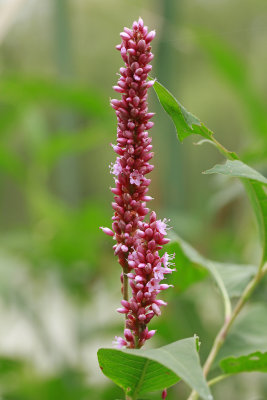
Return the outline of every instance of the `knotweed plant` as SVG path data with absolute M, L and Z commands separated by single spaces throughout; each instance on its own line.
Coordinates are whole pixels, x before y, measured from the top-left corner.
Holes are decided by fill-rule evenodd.
M 125 400 L 134 400 L 143 399 L 146 393 L 160 390 L 162 400 L 167 397 L 167 388 L 182 380 L 193 390 L 187 400 L 213 400 L 210 386 L 234 374 L 253 371 L 267 372 L 267 316 L 266 297 L 263 292 L 259 295 L 264 286 L 264 278 L 267 273 L 267 178 L 240 160 L 236 153 L 228 150 L 214 138 L 214 134 L 196 117 L 187 111 L 163 85 L 148 78 L 151 68 L 150 62 L 153 58 L 151 51 L 151 42 L 155 35 L 154 31 L 150 32 L 140 19 L 133 23 L 132 29 L 125 28 L 121 35 L 122 43 L 117 46 L 124 62 L 115 91 L 121 94 L 121 99 L 110 100 L 118 118 L 117 143 L 112 146 L 118 157 L 110 168 L 115 180 L 115 186 L 111 190 L 115 196 L 112 206 L 114 210 L 112 228 L 101 228 L 115 240 L 114 251 L 122 268 L 121 278 L 123 299 L 117 311 L 126 315 L 124 338 L 116 337 L 115 344 L 118 348 L 98 349 L 98 360 L 103 373 L 121 387 L 125 393 Z M 157 296 L 170 286 L 162 280 L 172 272 L 172 258 L 168 254 L 159 252 L 169 240 L 166 236 L 168 227 L 166 219 L 158 220 L 155 212 L 148 209 L 146 203 L 153 199 L 148 195 L 150 180 L 147 175 L 154 169 L 151 160 L 153 156 L 151 140 L 148 133 L 154 124 L 149 120 L 154 116 L 148 111 L 147 100 L 147 92 L 152 85 L 161 104 L 173 121 L 180 141 L 191 135 L 200 135 L 202 139 L 201 143 L 212 143 L 227 160 L 225 164 L 215 166 L 205 173 L 217 173 L 241 179 L 252 203 L 258 223 L 262 246 L 262 255 L 257 255 L 255 265 L 233 264 L 212 261 L 202 256 L 186 242 L 176 235 L 172 244 L 177 248 L 176 263 L 182 264 L 175 275 L 176 283 L 186 282 L 186 287 L 199 281 L 199 267 L 206 269 L 206 273 L 211 275 L 217 285 L 224 307 L 224 317 L 222 326 L 215 338 L 208 356 L 202 368 L 198 354 L 200 340 L 195 336 L 173 342 L 157 349 L 144 350 L 140 349 L 156 332 L 147 328 L 152 318 L 160 315 L 162 306 L 167 304 Z M 260 306 L 251 304 L 249 308 L 244 307 L 257 286 L 259 299 L 263 297 Z M 211 369 L 213 369 L 213 378 L 208 380 Z M 132 294 L 128 298 L 128 290 Z M 242 309 L 243 315 L 238 316 Z
M 170 285 L 162 282 L 166 274 L 170 274 L 173 270 L 170 266 L 170 256 L 166 253 L 161 257 L 159 252 L 164 244 L 168 243 L 166 220 L 159 220 L 153 210 L 146 221 L 145 217 L 150 213 L 147 202 L 153 199 L 147 195 L 151 180 L 146 177 L 152 171 L 154 166 L 148 162 L 153 158 L 151 139 L 148 132 L 154 125 L 150 120 L 155 113 L 148 112 L 147 96 L 149 88 L 155 83 L 147 78 L 152 68 L 150 63 L 153 58 L 151 51 L 151 42 L 155 36 L 155 31 L 149 32 L 141 18 L 133 24 L 132 29 L 125 28 L 120 35 L 123 42 L 116 47 L 120 52 L 124 65 L 120 70 L 119 82 L 113 88 L 116 92 L 121 94 L 121 99 L 111 99 L 111 105 L 116 113 L 118 123 L 117 130 L 117 143 L 112 146 L 118 156 L 115 162 L 111 167 L 111 172 L 114 176 L 116 186 L 110 190 L 115 194 L 113 205 L 114 212 L 112 229 L 102 228 L 105 233 L 113 237 L 115 241 L 114 251 L 122 268 L 121 278 L 123 299 L 117 311 L 126 315 L 126 326 L 124 332 L 124 338 L 116 337 L 115 345 L 118 347 L 139 348 L 155 334 L 155 330 L 148 330 L 148 324 L 155 315 L 159 316 L 161 312 L 160 307 L 167 304 L 162 300 L 158 299 L 157 295 L 163 290 L 167 289 Z M 131 291 L 131 299 L 128 298 L 128 283 Z

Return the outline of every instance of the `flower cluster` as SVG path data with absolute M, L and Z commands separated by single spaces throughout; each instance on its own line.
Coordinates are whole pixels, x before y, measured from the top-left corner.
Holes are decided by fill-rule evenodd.
M 113 87 L 115 91 L 122 94 L 122 99 L 111 99 L 111 106 L 115 109 L 118 121 L 116 145 L 112 145 L 114 150 L 118 155 L 116 161 L 111 167 L 111 172 L 115 177 L 115 188 L 110 189 L 115 195 L 112 205 L 115 212 L 113 217 L 112 230 L 108 228 L 100 228 L 107 234 L 113 237 L 117 243 L 112 247 L 123 269 L 122 277 L 122 290 L 123 294 L 122 307 L 116 311 L 126 314 L 126 328 L 124 332 L 125 338 L 116 337 L 116 344 L 120 347 L 139 348 L 150 338 L 154 335 L 155 331 L 148 331 L 147 325 L 154 315 L 160 315 L 160 307 L 167 304 L 163 301 L 156 299 L 157 294 L 169 287 L 169 285 L 159 283 L 164 279 L 164 275 L 172 272 L 167 252 L 160 258 L 158 251 L 170 240 L 166 238 L 166 221 L 157 220 L 155 212 L 150 213 L 149 223 L 145 222 L 145 216 L 150 212 L 145 204 L 153 198 L 147 195 L 150 180 L 146 176 L 154 167 L 149 162 L 153 156 L 151 141 L 147 131 L 154 125 L 150 120 L 155 113 L 148 113 L 147 100 L 147 89 L 153 85 L 153 81 L 147 81 L 148 75 L 152 68 L 149 63 L 153 58 L 150 43 L 155 35 L 154 31 L 149 32 L 141 19 L 133 23 L 132 29 L 124 28 L 124 32 L 121 33 L 122 43 L 117 46 L 125 63 L 124 67 L 120 69 L 120 77 L 117 85 Z M 128 279 L 132 292 L 132 298 L 128 301 Z

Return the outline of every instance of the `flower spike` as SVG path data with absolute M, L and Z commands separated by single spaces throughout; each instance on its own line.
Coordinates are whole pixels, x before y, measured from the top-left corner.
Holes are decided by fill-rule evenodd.
M 110 168 L 115 180 L 115 188 L 110 189 L 115 196 L 112 205 L 114 212 L 112 230 L 108 228 L 101 228 L 106 234 L 111 236 L 115 239 L 114 252 L 123 269 L 122 278 L 122 290 L 124 298 L 121 303 L 123 307 L 117 308 L 118 312 L 126 315 L 126 326 L 124 332 L 124 338 L 116 337 L 114 344 L 118 347 L 139 348 L 155 334 L 155 330 L 148 331 L 147 325 L 155 315 L 159 316 L 161 312 L 160 308 L 168 303 L 156 298 L 161 291 L 167 289 L 170 285 L 161 283 L 165 276 L 173 271 L 168 260 L 172 258 L 165 253 L 161 258 L 159 251 L 170 240 L 166 238 L 167 220 L 158 220 L 154 211 L 150 213 L 149 222 L 144 221 L 149 210 L 145 204 L 153 198 L 147 195 L 150 180 L 145 176 L 153 170 L 153 166 L 149 163 L 153 156 L 151 140 L 148 133 L 154 124 L 150 120 L 155 114 L 148 112 L 147 95 L 148 90 L 155 82 L 147 79 L 152 67 L 149 63 L 153 58 L 150 42 L 155 38 L 155 31 L 149 32 L 142 19 L 137 20 L 133 24 L 132 29 L 126 28 L 120 35 L 123 42 L 116 47 L 120 52 L 125 65 L 120 69 L 119 81 L 113 88 L 117 93 L 121 94 L 121 99 L 112 99 L 110 103 L 116 114 L 118 122 L 117 135 L 117 143 L 112 146 L 118 156 L 114 164 Z M 132 293 L 130 300 L 128 300 L 127 285 L 128 280 Z

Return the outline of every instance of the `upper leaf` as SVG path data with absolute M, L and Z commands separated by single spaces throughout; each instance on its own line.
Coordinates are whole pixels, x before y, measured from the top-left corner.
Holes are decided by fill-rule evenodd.
M 198 134 L 207 139 L 209 139 L 213 134 L 199 119 L 185 109 L 167 89 L 162 85 L 156 81 L 153 87 L 157 95 L 160 102 L 164 109 L 169 115 L 172 119 L 176 129 L 178 138 L 181 142 L 188 136 L 192 134 Z
M 157 349 L 141 350 L 132 350 L 100 349 L 98 352 L 98 358 L 100 367 L 103 373 L 124 389 L 127 393 L 135 399 L 138 395 L 157 390 L 161 390 L 174 384 L 181 379 L 185 381 L 191 388 L 196 390 L 203 399 L 208 400 L 212 400 L 212 396 L 203 375 L 197 351 L 197 338 L 187 338 Z
M 227 160 L 225 164 L 222 165 L 220 164 L 215 165 L 214 167 L 204 172 L 204 174 L 212 174 L 216 173 L 226 175 L 233 176 L 231 177 L 245 178 L 262 183 L 262 184 L 267 185 L 267 180 L 264 176 L 254 169 L 250 167 L 241 161 L 239 160 Z
M 262 185 L 262 184 L 266 185 L 267 181 L 266 178 L 259 173 L 240 161 L 238 156 L 234 152 L 230 152 L 213 137 L 213 133 L 194 116 L 190 113 L 186 111 L 184 107 L 179 103 L 171 93 L 158 82 L 155 82 L 154 88 L 163 107 L 172 119 L 175 125 L 177 131 L 178 137 L 181 141 L 186 137 L 192 134 L 199 134 L 205 138 L 204 142 L 212 143 L 229 161 L 223 166 L 216 166 L 211 170 L 210 170 L 205 173 L 214 173 L 216 172 L 239 177 L 242 181 L 246 189 L 255 213 L 259 227 L 263 250 L 262 254 L 261 267 L 267 259 L 267 197 Z

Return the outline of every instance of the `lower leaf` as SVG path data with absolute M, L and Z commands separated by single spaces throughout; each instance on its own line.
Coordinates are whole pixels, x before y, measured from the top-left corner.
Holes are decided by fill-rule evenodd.
M 197 350 L 198 342 L 198 338 L 194 337 L 181 340 L 157 349 L 141 350 L 132 350 L 100 349 L 98 352 L 98 358 L 100 367 L 103 373 L 126 391 L 126 393 L 134 399 L 136 399 L 138 395 L 142 395 L 148 392 L 159 390 L 169 387 L 176 383 L 181 379 L 185 381 L 192 389 L 195 389 L 204 400 L 212 400 L 211 393 L 203 375 Z
M 230 357 L 221 361 L 220 366 L 223 372 L 227 374 L 234 374 L 244 372 L 251 372 L 255 371 L 262 372 L 267 372 L 267 353 L 256 352 L 245 356 L 237 357 Z

